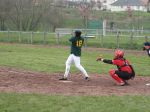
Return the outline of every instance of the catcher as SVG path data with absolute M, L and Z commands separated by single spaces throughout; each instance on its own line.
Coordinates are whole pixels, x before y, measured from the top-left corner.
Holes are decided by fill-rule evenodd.
M 101 61 L 108 64 L 112 64 L 116 65 L 118 69 L 117 70 L 113 69 L 110 70 L 109 73 L 112 78 L 117 82 L 117 85 L 124 86 L 124 85 L 128 85 L 128 83 L 126 81 L 130 79 L 133 79 L 135 77 L 135 73 L 133 68 L 130 64 L 129 61 L 124 58 L 124 52 L 121 50 L 116 50 L 114 54 L 114 58 L 113 60 L 105 59 L 104 59 L 100 57 L 97 58 L 97 61 Z
M 145 36 L 145 41 L 144 45 L 143 50 L 146 50 L 149 57 L 150 57 L 150 42 L 148 42 L 148 38 L 149 37 Z

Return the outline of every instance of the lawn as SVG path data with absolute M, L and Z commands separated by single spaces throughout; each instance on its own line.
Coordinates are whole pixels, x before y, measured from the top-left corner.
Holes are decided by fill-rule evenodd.
M 46 46 L 36 45 L 18 44 L 0 44 L 0 66 L 5 66 L 14 67 L 20 69 L 30 70 L 35 71 L 46 72 L 51 73 L 55 72 L 60 73 L 64 72 L 65 66 L 65 62 L 70 52 L 70 48 L 69 47 L 59 46 Z M 109 65 L 103 63 L 99 63 L 95 61 L 97 57 L 97 56 L 101 55 L 105 58 L 109 58 L 112 59 L 113 57 L 113 53 L 111 52 L 106 52 L 99 50 L 98 52 L 97 48 L 94 48 L 91 53 L 91 50 L 87 48 L 83 48 L 83 54 L 82 52 L 81 62 L 85 68 L 88 72 L 89 73 L 97 73 L 101 74 L 103 73 L 107 74 L 110 68 L 115 68 L 115 66 Z M 145 52 L 143 55 L 137 55 L 133 53 L 130 53 L 126 54 L 126 56 L 131 62 L 133 65 L 137 74 L 140 75 L 150 75 L 150 69 L 148 69 L 150 65 L 149 61 L 149 57 L 148 57 Z M 73 65 L 71 71 L 72 72 L 76 72 L 78 71 Z
M 10 93 L 6 93 L 0 92 L 0 112 L 150 112 L 149 104 L 150 100 L 150 96 L 61 96 L 37 94 Z M 0 66 L 11 67 L 18 69 L 29 70 L 38 72 L 55 73 L 60 73 L 64 72 L 65 66 L 65 62 L 69 54 L 70 47 L 58 46 L 46 46 L 38 45 L 16 44 L 6 44 L 0 43 Z M 81 62 L 90 75 L 93 73 L 100 73 L 98 74 L 105 73 L 107 76 L 109 68 L 114 68 L 114 66 L 96 62 L 95 60 L 98 55 L 102 55 L 104 57 L 108 58 L 112 58 L 113 53 L 100 50 L 101 51 L 95 50 L 91 50 L 87 48 L 83 48 L 83 52 Z M 150 71 L 149 67 L 150 65 L 149 61 L 149 57 L 145 54 L 141 55 L 137 55 L 133 53 L 128 53 L 126 57 L 130 59 L 134 66 L 136 73 L 143 76 L 149 76 Z M 79 72 L 73 65 L 71 71 L 72 73 Z
M 44 95 L 28 94 L 0 93 L 0 112 L 148 112 L 150 111 L 149 104 L 150 100 L 150 96 L 58 96 Z

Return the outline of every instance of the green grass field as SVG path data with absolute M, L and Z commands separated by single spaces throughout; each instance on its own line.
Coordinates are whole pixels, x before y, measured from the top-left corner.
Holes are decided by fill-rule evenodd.
M 149 104 L 150 100 L 150 96 L 64 96 L 44 95 L 30 94 L 8 93 L 0 93 L 0 112 L 150 112 Z M 15 68 L 20 69 L 35 71 L 49 73 L 63 73 L 65 68 L 65 62 L 68 56 L 70 51 L 70 47 L 56 46 L 46 46 L 36 45 L 14 44 L 6 44 L 0 43 L 0 66 L 11 67 Z M 105 73 L 107 76 L 109 68 L 115 68 L 114 66 L 96 62 L 95 59 L 100 54 L 107 58 L 112 58 L 113 53 L 107 52 L 103 52 L 94 50 L 92 51 L 84 47 L 81 62 L 89 74 L 92 75 L 92 73 L 100 73 L 98 74 Z M 149 57 L 145 54 L 141 55 L 137 55 L 132 53 L 128 53 L 126 57 L 133 63 L 136 73 L 143 76 L 149 76 L 150 71 L 149 66 L 150 68 Z M 74 73 L 79 71 L 73 66 L 72 67 L 71 72 Z
M 150 100 L 150 96 L 119 96 L 121 97 L 115 96 L 98 96 L 100 97 L 92 96 L 55 96 L 45 95 L 25 94 L 13 94 L 15 93 L 10 94 L 0 93 L 0 112 L 148 112 L 150 111 L 149 104 Z
M 64 72 L 65 66 L 65 62 L 70 52 L 70 48 L 68 47 L 59 46 L 57 47 L 53 46 L 53 47 L 37 45 L 30 45 L 12 44 L 1 44 L 0 49 L 0 66 L 8 66 L 17 68 L 30 70 L 34 71 L 49 72 L 53 73 L 54 72 Z M 103 73 L 107 74 L 110 68 L 114 68 L 114 66 L 105 64 L 103 63 L 99 63 L 95 61 L 97 57 L 97 56 L 101 55 L 105 58 L 109 58 L 112 59 L 113 57 L 113 53 L 108 52 L 94 51 L 93 49 L 92 53 L 88 48 L 84 48 L 83 51 L 81 59 L 81 61 L 83 65 L 87 70 L 88 72 L 93 73 Z M 141 56 L 136 55 L 129 53 L 131 54 L 126 54 L 126 58 L 127 58 L 130 60 L 134 67 L 136 72 L 139 74 L 137 75 L 150 75 L 150 70 L 148 69 L 150 65 L 149 61 L 149 57 L 146 54 L 146 53 Z M 73 66 L 72 72 L 77 72 L 78 70 Z M 144 73 L 143 71 L 144 69 Z

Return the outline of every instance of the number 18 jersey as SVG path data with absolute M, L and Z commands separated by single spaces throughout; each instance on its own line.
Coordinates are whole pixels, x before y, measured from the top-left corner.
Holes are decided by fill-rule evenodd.
M 72 42 L 71 47 L 71 54 L 74 54 L 76 56 L 81 56 L 81 49 L 83 45 L 84 41 L 84 38 L 82 37 L 73 37 L 68 40 L 71 42 Z

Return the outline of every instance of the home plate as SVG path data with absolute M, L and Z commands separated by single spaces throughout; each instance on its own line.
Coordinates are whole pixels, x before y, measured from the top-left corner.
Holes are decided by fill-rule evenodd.
M 61 81 L 59 82 L 67 83 L 71 83 L 73 81 Z
M 148 86 L 150 86 L 150 83 L 145 84 Z

